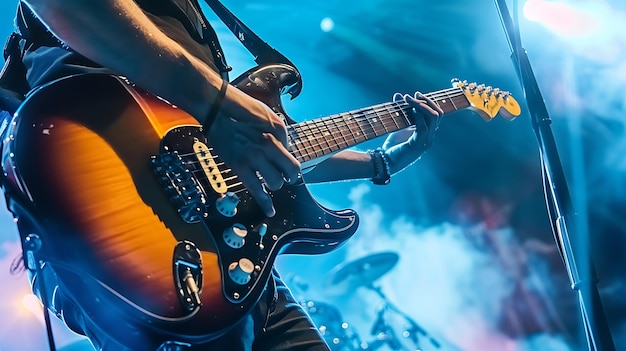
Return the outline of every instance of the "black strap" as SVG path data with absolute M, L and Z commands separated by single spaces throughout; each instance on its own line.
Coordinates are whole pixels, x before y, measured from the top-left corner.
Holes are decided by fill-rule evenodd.
M 0 73 L 0 109 L 13 114 L 19 105 L 23 100 L 25 95 L 29 88 L 26 79 L 26 70 L 22 62 L 22 51 L 23 41 L 21 37 L 18 33 L 12 33 L 7 40 L 4 49 L 4 64 Z
M 249 28 L 231 12 L 218 0 L 204 0 L 215 13 L 240 41 L 254 57 L 255 62 L 260 65 L 266 64 L 279 63 L 287 64 L 295 68 L 295 65 L 283 55 L 264 41 Z
M 18 4 L 17 12 L 15 21 L 18 31 L 27 42 L 26 47 L 33 45 L 40 46 L 47 46 L 54 47 L 63 45 L 63 43 L 48 30 L 45 26 L 36 16 L 29 7 L 21 1 Z

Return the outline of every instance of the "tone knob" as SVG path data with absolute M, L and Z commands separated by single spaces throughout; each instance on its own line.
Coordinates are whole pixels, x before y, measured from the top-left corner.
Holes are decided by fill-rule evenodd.
M 241 258 L 238 262 L 234 262 L 229 265 L 228 269 L 228 273 L 233 282 L 237 284 L 242 285 L 247 284 L 250 280 L 251 275 L 254 269 L 254 265 L 251 260 L 245 258 Z
M 239 197 L 233 192 L 227 192 L 216 200 L 216 208 L 218 212 L 224 216 L 229 217 L 233 217 L 237 212 L 237 206 L 240 201 Z
M 238 249 L 242 247 L 245 243 L 245 238 L 248 234 L 248 230 L 241 224 L 237 223 L 226 229 L 223 232 L 222 237 L 225 243 L 232 248 Z

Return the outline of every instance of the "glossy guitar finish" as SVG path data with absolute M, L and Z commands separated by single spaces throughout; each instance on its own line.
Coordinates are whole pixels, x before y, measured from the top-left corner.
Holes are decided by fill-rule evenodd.
M 325 208 L 314 200 L 304 184 L 288 185 L 271 194 L 278 214 L 268 219 L 236 178 L 214 151 L 197 121 L 183 111 L 117 77 L 101 75 L 67 77 L 44 87 L 29 97 L 18 111 L 4 149 L 3 167 L 14 187 L 20 190 L 24 200 L 14 202 L 11 208 L 17 218 L 30 221 L 45 243 L 40 256 L 57 274 L 60 294 L 78 306 L 90 320 L 116 339 L 126 340 L 130 348 L 147 347 L 157 348 L 160 343 L 171 340 L 197 345 L 210 341 L 238 322 L 260 298 L 278 253 L 314 254 L 328 252 L 338 247 L 353 235 L 358 225 L 358 217 L 353 210 L 334 211 Z M 280 92 L 289 92 L 300 80 L 297 71 L 285 64 L 254 68 L 232 83 L 265 103 L 287 119 L 291 152 L 307 167 L 342 149 L 411 125 L 405 105 L 394 102 L 297 124 L 286 116 L 280 102 Z M 477 93 L 466 89 L 465 83 L 457 82 L 455 88 L 430 95 L 446 112 L 475 107 L 471 99 Z M 493 117 L 503 107 L 513 119 L 519 112 L 519 105 L 509 96 L 498 94 L 479 99 L 490 109 L 478 107 L 480 115 Z

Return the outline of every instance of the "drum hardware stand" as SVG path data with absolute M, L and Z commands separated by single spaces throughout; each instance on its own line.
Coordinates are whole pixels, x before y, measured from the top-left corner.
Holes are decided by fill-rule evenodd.
M 551 120 L 532 70 L 529 60 L 521 44 L 519 29 L 519 23 L 514 24 L 505 0 L 495 0 L 512 53 L 511 56 L 525 95 L 533 128 L 537 138 L 540 154 L 546 202 L 553 233 L 570 280 L 572 289 L 576 292 L 589 351 L 616 351 L 598 289 L 595 268 L 585 245 L 588 236 L 580 218 L 576 218 L 563 169 L 561 165 L 555 140 L 550 127 Z M 517 20 L 517 1 L 514 0 L 515 19 Z M 570 230 L 569 224 L 576 225 Z
M 405 331 L 413 342 L 416 347 L 416 350 L 421 350 L 420 345 L 419 334 L 427 338 L 432 345 L 437 349 L 441 348 L 441 344 L 434 339 L 431 335 L 414 320 L 410 316 L 403 312 L 397 307 L 393 305 L 383 292 L 381 288 L 372 284 L 364 286 L 367 288 L 374 291 L 382 299 L 384 304 L 378 313 L 378 317 L 373 326 L 371 332 L 374 335 L 382 333 L 390 338 L 381 340 L 387 342 L 393 350 L 401 350 L 401 348 L 398 344 L 398 341 L 393 332 L 389 332 L 389 327 L 384 315 L 386 311 L 393 311 L 408 321 L 410 328 Z M 376 348 L 380 346 L 377 342 Z

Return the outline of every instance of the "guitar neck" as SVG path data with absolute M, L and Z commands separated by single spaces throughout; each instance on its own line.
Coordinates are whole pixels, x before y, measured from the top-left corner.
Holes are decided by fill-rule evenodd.
M 410 118 L 409 105 L 403 101 L 389 102 L 334 115 L 287 126 L 288 140 L 293 154 L 300 163 L 308 163 L 375 138 L 409 127 L 413 124 Z M 431 93 L 425 95 L 439 105 L 446 114 L 470 107 L 471 104 L 460 87 L 456 87 Z

